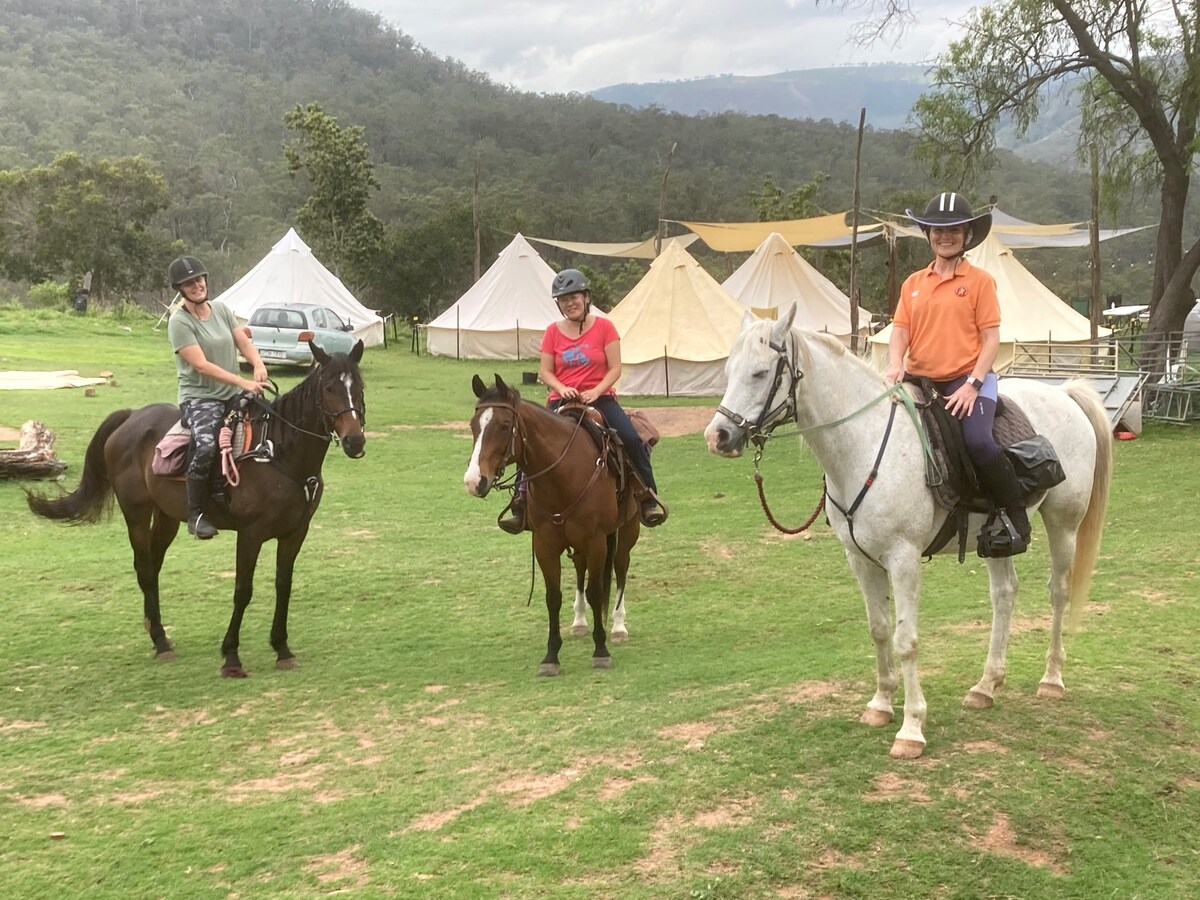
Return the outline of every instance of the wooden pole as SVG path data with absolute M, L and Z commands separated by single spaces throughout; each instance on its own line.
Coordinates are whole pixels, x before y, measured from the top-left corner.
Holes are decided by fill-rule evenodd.
M 477 152 L 475 161 L 473 191 L 473 233 L 474 255 L 474 283 L 479 281 L 481 273 L 481 254 L 479 186 L 480 161 Z
M 1090 338 L 1093 343 L 1097 341 L 1102 309 L 1102 303 L 1100 279 L 1099 230 L 1098 224 L 1099 214 L 1099 170 L 1098 153 L 1094 145 L 1091 150 L 1091 220 L 1089 226 L 1091 273 L 1090 328 Z
M 855 159 L 852 212 L 852 236 L 850 254 L 850 283 L 849 288 L 850 310 L 850 345 L 852 353 L 858 355 L 859 341 L 859 295 L 857 265 L 857 235 L 859 223 L 860 199 L 860 179 L 861 151 L 865 126 L 866 107 L 862 107 L 860 113 Z
M 673 155 L 677 146 L 677 142 L 673 142 L 669 150 L 660 192 L 659 216 L 655 238 L 655 256 L 660 255 L 665 229 L 665 223 L 664 219 L 667 183 Z

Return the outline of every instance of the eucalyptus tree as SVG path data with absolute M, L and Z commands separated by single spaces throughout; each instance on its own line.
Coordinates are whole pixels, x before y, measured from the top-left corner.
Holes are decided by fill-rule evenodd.
M 1191 283 L 1200 266 L 1200 239 L 1185 228 L 1192 174 L 1196 165 L 1198 119 L 1200 115 L 1200 1 L 1178 0 L 1005 0 L 974 8 L 962 25 L 963 33 L 938 60 L 933 72 L 935 88 L 917 102 L 913 113 L 921 134 L 917 151 L 937 177 L 967 185 L 994 160 L 996 126 L 1007 117 L 1022 135 L 1038 117 L 1049 85 L 1074 84 L 1079 93 L 1081 117 L 1078 150 L 1081 160 L 1097 153 L 1105 197 L 1110 205 L 1140 188 L 1158 191 L 1159 220 L 1150 299 L 1149 335 L 1160 338 L 1180 329 L 1195 297 Z M 912 12 L 918 4 L 888 2 L 883 12 L 894 16 Z

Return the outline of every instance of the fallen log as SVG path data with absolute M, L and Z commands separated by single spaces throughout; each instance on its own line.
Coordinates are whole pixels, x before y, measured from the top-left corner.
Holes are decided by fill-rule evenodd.
M 67 467 L 67 463 L 57 458 L 54 448 L 55 435 L 47 426 L 40 422 L 29 420 L 21 428 L 18 448 L 14 450 L 0 450 L 0 479 L 38 480 L 60 478 Z

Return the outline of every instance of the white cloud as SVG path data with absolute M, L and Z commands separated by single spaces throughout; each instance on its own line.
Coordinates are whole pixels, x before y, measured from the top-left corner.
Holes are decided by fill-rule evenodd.
M 373 11 L 438 56 L 453 57 L 503 83 L 528 91 L 551 93 L 591 90 L 618 83 L 685 79 L 717 74 L 764 75 L 787 70 L 884 61 L 928 62 L 957 35 L 946 21 L 964 18 L 974 3 L 913 0 L 917 18 L 896 44 L 881 41 L 868 48 L 857 47 L 849 35 L 866 14 L 802 0 L 699 0 L 685 4 L 663 0 L 596 0 L 587 4 L 565 0 L 389 0 L 351 0 L 356 6 Z

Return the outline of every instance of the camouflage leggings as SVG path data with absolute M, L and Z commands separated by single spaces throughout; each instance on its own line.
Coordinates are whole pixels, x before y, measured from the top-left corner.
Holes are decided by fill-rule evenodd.
M 181 406 L 182 423 L 192 431 L 191 457 L 188 464 L 187 475 L 189 479 L 207 479 L 218 456 L 218 433 L 227 410 L 227 402 L 222 400 L 209 399 L 197 399 L 184 402 Z

